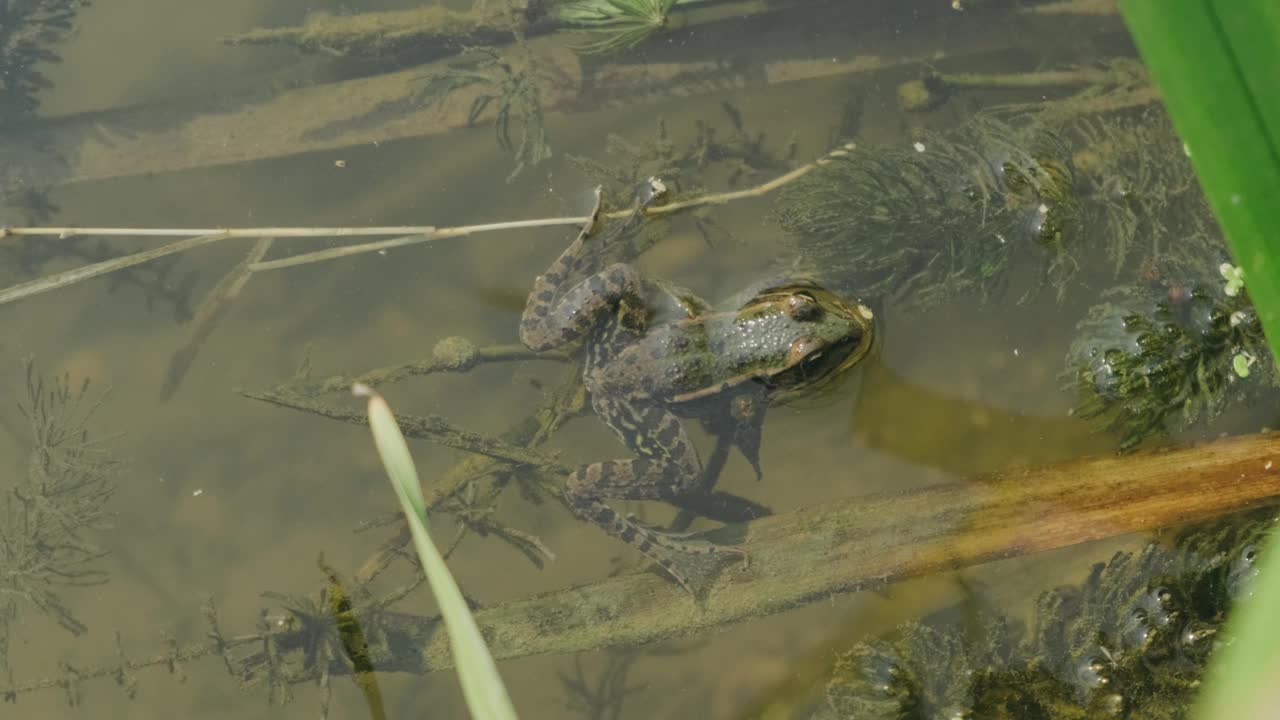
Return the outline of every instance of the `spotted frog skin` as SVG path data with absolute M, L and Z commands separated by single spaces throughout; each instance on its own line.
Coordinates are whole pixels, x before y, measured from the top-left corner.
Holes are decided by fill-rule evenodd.
M 801 391 L 859 362 L 871 348 L 874 330 L 871 311 L 861 304 L 849 303 L 812 284 L 800 282 L 762 289 L 736 309 L 717 311 L 692 294 L 641 276 L 631 265 L 616 263 L 592 273 L 589 245 L 599 218 L 599 189 L 596 208 L 584 229 L 543 275 L 536 278 L 519 327 L 522 343 L 536 352 L 584 339 L 586 352 L 584 379 L 596 415 L 615 432 L 636 457 L 592 463 L 576 470 L 566 479 L 565 499 L 576 514 L 644 553 L 693 594 L 685 568 L 690 556 L 724 551 L 746 557 L 742 548 L 687 541 L 678 536 L 641 525 L 613 510 L 605 500 L 672 500 L 711 492 L 715 477 L 709 477 L 679 417 L 699 418 L 710 427 L 717 423 L 760 475 L 759 452 L 764 412 L 770 402 Z M 601 248 L 641 221 L 646 206 L 661 194 L 661 185 L 653 185 L 655 191 L 638 198 L 630 218 L 605 234 Z

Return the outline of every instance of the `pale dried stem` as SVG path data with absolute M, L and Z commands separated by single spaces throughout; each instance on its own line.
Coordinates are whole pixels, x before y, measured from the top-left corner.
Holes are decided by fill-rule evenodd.
M 162 257 L 187 251 L 229 237 L 226 231 L 214 231 L 127 256 L 93 264 L 58 273 L 35 280 L 11 286 L 0 291 L 0 305 L 55 289 L 65 287 L 89 279 L 147 262 Z M 182 233 L 187 235 L 196 233 Z
M 222 239 L 267 237 L 282 238 L 398 236 L 392 239 L 302 254 L 276 260 L 249 264 L 250 272 L 259 272 L 330 260 L 402 246 L 487 232 L 549 226 L 579 226 L 587 221 L 587 216 L 547 218 L 439 228 L 432 226 L 337 227 L 183 228 L 131 228 L 21 227 L 0 229 L 0 238 L 8 236 L 53 236 L 62 238 L 80 235 L 154 237 L 195 236 L 160 247 L 67 271 L 0 290 L 0 304 L 15 301 L 159 258 L 193 249 Z M 710 194 L 649 209 L 646 214 L 663 215 L 690 208 L 762 196 L 797 179 L 834 158 L 847 155 L 856 148 L 850 142 L 816 160 L 762 184 L 743 190 Z M 611 218 L 626 217 L 631 210 L 621 210 L 605 215 Z

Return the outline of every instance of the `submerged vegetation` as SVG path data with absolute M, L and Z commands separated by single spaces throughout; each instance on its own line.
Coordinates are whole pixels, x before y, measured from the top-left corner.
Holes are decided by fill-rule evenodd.
M 108 552 L 94 542 L 93 534 L 111 527 L 107 503 L 115 492 L 115 475 L 119 466 L 98 441 L 91 438 L 86 425 L 104 397 L 90 394 L 88 380 L 74 386 L 67 375 L 48 380 L 37 373 L 31 360 L 26 361 L 26 399 L 18 406 L 30 429 L 30 448 L 25 465 L 0 484 L 3 494 L 0 507 L 0 682 L 12 685 L 10 639 L 14 624 L 23 611 L 34 610 L 48 616 L 70 633 L 80 635 L 88 629 L 70 610 L 60 595 L 65 589 L 106 583 L 109 577 L 99 562 Z
M 871 148 L 833 162 L 785 190 L 776 210 L 796 266 L 839 288 L 881 297 L 906 310 L 920 312 L 970 294 L 989 306 L 1005 299 L 1020 257 L 1040 267 L 1040 278 L 1018 297 L 1026 301 L 1047 284 L 1061 303 L 1088 289 L 1076 278 L 1112 276 L 1117 284 L 1088 310 L 1066 355 L 1068 389 L 1078 396 L 1077 414 L 1116 434 L 1124 451 L 1147 439 L 1211 419 L 1235 403 L 1256 399 L 1280 384 L 1246 292 L 1227 293 L 1220 267 L 1230 258 L 1182 146 L 1163 112 L 1148 110 L 1136 115 L 1067 117 L 1057 112 L 984 113 L 948 133 L 922 133 L 907 147 Z
M 629 203 L 635 188 L 648 177 L 660 177 L 668 188 L 671 202 L 693 198 L 708 192 L 706 177 L 713 167 L 725 175 L 727 183 L 732 186 L 765 172 L 780 172 L 788 167 L 794 156 L 794 144 L 790 144 L 784 158 L 771 148 L 764 134 L 748 132 L 740 109 L 725 101 L 720 107 L 730 127 L 727 131 L 707 120 L 697 120 L 693 137 L 684 144 L 673 139 L 663 118 L 657 118 L 653 137 L 643 139 L 628 139 L 616 134 L 606 136 L 605 160 L 571 154 L 567 161 L 594 184 L 601 185 L 607 206 L 622 206 Z
M 667 24 L 668 14 L 679 0 L 574 0 L 560 6 L 558 13 L 560 19 L 570 24 L 587 28 L 587 41 L 577 45 L 580 51 L 588 53 L 604 53 L 622 50 L 633 47 Z
M 73 33 L 78 13 L 90 5 L 90 0 L 21 0 L 0 4 L 0 133 L 22 126 L 31 127 L 37 123 L 41 94 L 52 86 L 42 67 L 61 60 L 55 49 Z M 46 222 L 59 211 L 33 168 L 50 164 L 59 165 L 66 162 L 41 139 L 34 143 L 0 145 L 0 226 L 15 224 L 16 217 L 24 217 L 29 222 Z M 40 276 L 47 268 L 69 260 L 93 262 L 117 255 L 119 250 L 107 241 L 71 235 L 54 239 L 16 239 L 0 244 L 0 277 L 7 281 Z M 112 278 L 110 288 L 131 287 L 141 291 L 148 310 L 158 304 L 172 308 L 174 317 L 181 321 L 190 317 L 189 295 L 196 276 L 192 273 L 176 278 L 177 257 L 127 270 Z
M 786 189 L 779 200 L 777 215 L 801 268 L 844 290 L 879 297 L 894 294 L 913 307 L 924 309 L 972 291 L 988 297 L 1007 283 L 1007 272 L 1021 253 L 1041 254 L 1052 282 L 1061 295 L 1074 273 L 1079 217 L 1075 172 L 1064 137 L 1025 118 L 1007 120 L 991 115 L 977 117 L 951 133 L 922 133 L 912 145 L 867 149 L 824 167 Z
M 34 118 L 40 102 L 39 94 L 49 88 L 51 83 L 40 67 L 61 60 L 54 48 L 72 33 L 77 13 L 90 4 L 89 0 L 20 0 L 0 4 L 0 133 L 28 122 Z M 0 148 L 0 204 L 22 211 L 34 222 L 46 221 L 55 210 L 42 188 L 31 182 L 30 163 L 49 162 L 48 151 L 40 147 L 20 148 Z
M 89 0 L 22 0 L 15 2 L 8 2 L 0 6 L 0 128 L 31 116 L 39 105 L 38 93 L 48 88 L 50 83 L 39 67 L 40 63 L 56 62 L 60 59 L 51 48 L 64 39 L 72 31 L 76 13 L 90 4 Z
M 1249 591 L 1260 549 L 1275 523 L 1274 507 L 1242 517 L 1232 517 L 1179 532 L 1171 543 L 1152 542 L 1137 553 L 1119 552 L 1106 563 L 1097 563 L 1083 583 L 1052 589 L 1038 597 L 1029 630 L 1014 618 L 969 609 L 967 622 L 956 615 L 967 608 L 953 608 L 930 622 L 905 624 L 891 636 L 859 644 L 840 656 L 826 690 L 826 705 L 814 714 L 815 718 L 922 720 L 961 718 L 1036 718 L 1042 720 L 1071 720 L 1101 717 L 1168 719 L 1188 717 L 1192 700 L 1215 648 L 1230 642 L 1222 627 L 1232 603 Z
M 1044 278 L 1062 301 L 1085 262 L 1109 262 L 1111 275 L 1141 270 L 1172 283 L 1203 279 L 1213 273 L 1226 251 L 1191 169 L 1164 114 L 1154 110 L 1137 116 L 1063 118 L 1047 111 L 1041 113 L 988 111 L 947 132 L 918 132 L 913 143 L 869 149 L 822 169 L 787 189 L 778 201 L 777 216 L 801 262 L 830 275 L 830 280 L 872 295 L 891 297 L 900 305 L 921 311 L 974 291 L 988 301 L 1000 300 L 1016 258 L 1024 254 L 1041 264 Z
M 464 55 L 473 56 L 445 69 L 433 71 L 423 76 L 415 101 L 429 107 L 442 105 L 454 92 L 473 87 L 479 89 L 468 110 L 468 124 L 474 124 L 492 104 L 496 109 L 493 124 L 498 146 L 513 156 L 515 166 L 507 180 L 513 179 L 525 169 L 534 166 L 550 157 L 552 153 L 546 137 L 540 88 L 533 75 L 535 69 L 528 64 L 519 69 L 494 49 L 485 47 L 468 48 Z M 513 142 L 512 121 L 517 124 L 518 136 Z
M 1131 449 L 1151 435 L 1213 419 L 1233 404 L 1247 402 L 1280 385 L 1280 381 L 1259 322 L 1246 294 L 1228 296 L 1220 286 L 1193 286 L 1174 293 L 1124 286 L 1106 294 L 1108 301 L 1091 307 L 1087 318 L 1081 322 L 1068 356 L 1065 378 L 1078 395 L 1077 413 L 1119 436 L 1122 449 Z M 1237 357 L 1243 358 L 1244 368 L 1238 367 Z
M 220 41 L 228 45 L 291 45 L 303 52 L 320 53 L 347 58 L 421 60 L 451 55 L 478 44 L 494 44 L 510 37 L 510 32 L 548 31 L 558 26 L 582 37 L 580 42 L 569 41 L 581 53 L 594 54 L 630 49 L 667 25 L 669 12 L 682 0 L 489 0 L 479 0 L 466 10 L 455 10 L 438 3 L 403 10 L 339 14 L 312 12 L 300 26 L 260 28 L 224 36 Z

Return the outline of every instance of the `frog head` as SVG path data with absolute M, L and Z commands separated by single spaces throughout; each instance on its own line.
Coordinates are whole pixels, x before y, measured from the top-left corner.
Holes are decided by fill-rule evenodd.
M 768 363 L 756 370 L 755 377 L 770 387 L 776 396 L 787 398 L 810 393 L 857 364 L 872 350 L 876 335 L 873 311 L 866 305 L 843 298 L 811 282 L 799 281 L 762 289 L 738 310 L 738 322 L 764 321 L 769 327 L 767 344 L 772 351 L 767 353 Z

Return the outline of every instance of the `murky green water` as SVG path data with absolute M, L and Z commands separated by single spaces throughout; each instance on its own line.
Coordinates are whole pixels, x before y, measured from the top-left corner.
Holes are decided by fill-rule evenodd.
M 439 339 L 460 335 L 481 346 L 518 342 L 517 324 L 530 283 L 570 240 L 572 227 L 481 234 L 254 275 L 200 350 L 173 398 L 158 399 L 170 358 L 188 340 L 190 311 L 253 242 L 229 240 L 179 256 L 151 300 L 141 287 L 99 278 L 0 307 L 0 385 L 22 398 L 22 357 L 32 355 L 40 372 L 112 389 L 88 428 L 125 462 L 108 505 L 114 528 L 86 534 L 111 553 L 94 565 L 111 576 L 106 584 L 57 591 L 88 632 L 76 637 L 17 594 L 7 658 L 17 686 L 117 664 L 117 646 L 133 662 L 206 641 L 202 598 L 213 596 L 226 637 L 255 633 L 263 609 L 273 623 L 282 611 L 263 591 L 315 596 L 324 583 L 316 555 L 350 578 L 395 531 L 354 528 L 395 508 L 364 428 L 246 399 L 234 390 L 267 388 L 288 380 L 305 360 L 317 379 L 428 358 Z M 592 181 L 565 161 L 572 154 L 607 161 L 606 138 L 651 139 L 661 118 L 677 146 L 694 140 L 700 121 L 732 134 L 724 102 L 780 157 L 793 139 L 798 163 L 820 156 L 842 138 L 866 147 L 910 144 L 918 129 L 948 130 L 988 103 L 1038 100 L 1046 91 L 964 90 L 930 114 L 903 113 L 895 93 L 928 59 L 942 71 L 1013 72 L 1127 56 L 1122 26 L 1115 15 L 1063 15 L 1059 27 L 987 3 L 957 11 L 941 1 L 849 9 L 802 3 L 767 14 L 751 2 L 732 12 L 747 16 L 674 32 L 614 61 L 654 77 L 650 90 L 612 97 L 608 82 L 546 112 L 553 157 L 505 183 L 513 165 L 488 126 L 303 151 L 266 150 L 266 158 L 217 165 L 209 148 L 161 146 L 109 174 L 89 156 L 113 145 L 146 147 L 147 138 L 190 121 L 175 108 L 204 102 L 231 112 L 298 86 L 399 70 L 273 47 L 226 47 L 215 42 L 221 34 L 299 23 L 318 3 L 133 1 L 97 4 L 82 11 L 40 98 L 53 127 L 99 126 L 77 149 L 58 136 L 68 167 L 47 164 L 42 175 L 91 178 L 51 184 L 47 196 L 57 209 L 39 224 L 137 227 L 455 225 L 586 213 Z M 965 296 L 922 313 L 893 298 L 878 304 L 884 337 L 879 359 L 823 401 L 773 409 L 765 427 L 762 482 L 734 455 L 717 486 L 785 513 L 859 495 L 925 487 L 1013 467 L 1111 451 L 1118 441 L 1067 415 L 1073 400 L 1057 379 L 1076 323 L 1112 277 L 1078 276 L 1061 303 L 1050 291 L 1018 304 L 1021 285 L 990 301 Z M 760 619 L 633 650 L 533 656 L 500 663 L 522 717 L 744 717 L 775 701 L 802 708 L 826 675 L 818 672 L 832 636 L 872 635 L 949 605 L 975 601 L 1023 618 L 1042 589 L 1083 580 L 1089 565 L 1138 542 L 1130 537 L 834 596 Z M 508 486 L 493 510 L 497 522 L 534 535 L 559 557 L 540 569 L 495 536 L 466 535 L 449 561 L 466 592 L 485 606 L 598 581 L 637 568 L 640 556 L 550 501 L 536 504 Z M 130 700 L 109 677 L 84 678 L 79 708 L 59 688 L 20 693 L 18 711 L 46 717 L 316 717 L 323 693 L 314 683 L 297 684 L 284 707 L 269 706 L 265 682 L 243 691 L 216 655 L 198 653 L 168 674 L 163 665 L 136 670 L 138 693 Z M 640 268 L 717 300 L 758 279 L 789 252 L 766 197 L 713 207 L 705 217 L 728 232 L 709 244 L 689 215 L 672 219 L 666 236 L 637 262 Z M 399 412 L 442 415 L 462 428 L 495 435 L 529 412 L 565 377 L 561 363 L 523 360 L 413 379 L 382 389 Z M 379 676 L 389 717 L 465 717 L 452 672 Z M 585 414 L 559 430 L 549 444 L 570 464 L 624 456 L 604 425 Z M 257 132 L 205 138 L 240 159 L 291 133 L 276 114 Z M 5 471 L 22 473 L 30 444 L 23 417 L 8 412 L 0 426 Z M 365 699 L 346 675 L 333 677 L 330 717 L 368 717 Z M 421 440 L 412 448 L 427 483 L 468 456 Z M 629 692 L 585 712 L 564 681 L 581 672 L 592 689 Z M 280 239 L 269 257 L 331 246 L 331 239 Z M 713 190 L 729 189 L 730 168 L 712 163 L 698 182 Z M 411 577 L 402 559 L 372 586 L 382 594 Z M 662 505 L 616 504 L 657 524 L 672 517 Z M 421 588 L 393 608 L 429 615 L 430 595 Z M 1223 427 L 1241 431 L 1269 421 L 1265 415 L 1235 413 Z M 459 525 L 441 513 L 434 531 L 445 542 Z M 739 188 L 782 173 L 764 168 L 736 180 Z M 128 239 L 109 247 L 129 252 L 157 241 Z M 6 284 L 30 278 L 18 268 L 0 268 Z M 40 268 L 46 274 L 72 265 L 56 259 Z M 354 409 L 355 403 L 336 393 L 327 400 Z M 1014 274 L 1035 281 L 1034 263 Z M 358 101 L 335 89 L 335 105 Z M 129 123 L 110 112 L 132 106 Z M 368 9 L 411 8 L 408 1 Z M 3 224 L 27 224 L 17 212 Z

